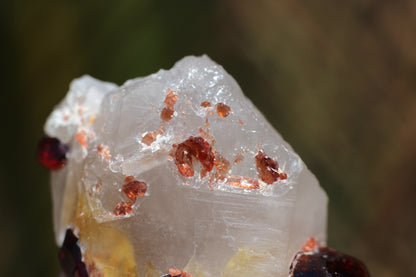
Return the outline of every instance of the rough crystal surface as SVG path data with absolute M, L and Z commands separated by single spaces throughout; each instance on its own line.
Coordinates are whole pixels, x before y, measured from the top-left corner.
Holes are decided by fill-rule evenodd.
M 171 268 L 183 270 L 195 277 L 224 276 L 287 276 L 292 258 L 311 235 L 324 244 L 326 237 L 326 212 L 327 198 L 313 175 L 298 156 L 243 94 L 235 80 L 221 67 L 206 56 L 183 58 L 170 71 L 162 70 L 147 77 L 130 80 L 120 87 L 85 76 L 73 81 L 69 93 L 48 119 L 44 129 L 48 136 L 56 137 L 70 146 L 66 168 L 51 173 L 56 241 L 61 246 L 67 228 L 73 228 L 79 237 L 90 275 L 160 276 Z M 263 165 L 260 173 L 270 177 L 265 183 L 259 175 L 259 165 Z M 265 161 L 256 161 L 260 152 Z M 119 271 L 110 271 L 111 266 Z

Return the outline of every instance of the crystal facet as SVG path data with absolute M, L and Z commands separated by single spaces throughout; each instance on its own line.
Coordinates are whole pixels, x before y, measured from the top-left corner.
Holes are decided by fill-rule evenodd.
M 164 274 L 200 277 L 287 276 L 292 259 L 308 238 L 312 236 L 324 244 L 326 237 L 326 212 L 327 198 L 316 179 L 299 157 L 244 95 L 235 80 L 221 67 L 206 56 L 183 58 L 170 71 L 162 70 L 147 77 L 130 80 L 120 87 L 85 76 L 73 81 L 69 93 L 48 119 L 45 128 L 47 135 L 56 137 L 71 146 L 67 166 L 62 170 L 52 172 L 52 190 L 54 205 L 54 220 L 57 243 L 61 246 L 68 226 L 73 228 L 79 238 L 90 276 L 160 276 Z

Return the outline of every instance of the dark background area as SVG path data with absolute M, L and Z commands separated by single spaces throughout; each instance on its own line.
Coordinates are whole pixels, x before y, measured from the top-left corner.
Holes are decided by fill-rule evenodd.
M 308 166 L 317 176 L 330 198 L 329 209 L 328 245 L 358 257 L 366 262 L 373 276 L 416 276 L 416 215 L 416 2 L 408 0 L 399 1 L 367 0 L 339 1 L 269 1 L 265 0 L 251 1 L 135 1 L 129 0 L 107 1 L 88 1 L 16 0 L 0 2 L 1 117 L 3 121 L 1 136 L 0 193 L 0 276 L 57 276 L 58 269 L 57 252 L 53 237 L 48 172 L 36 163 L 34 154 L 37 142 L 43 135 L 42 126 L 51 110 L 64 96 L 72 79 L 87 73 L 97 78 L 122 84 L 127 79 L 152 73 L 161 68 L 168 68 L 185 55 L 206 53 L 234 76 L 243 90 L 301 156 Z

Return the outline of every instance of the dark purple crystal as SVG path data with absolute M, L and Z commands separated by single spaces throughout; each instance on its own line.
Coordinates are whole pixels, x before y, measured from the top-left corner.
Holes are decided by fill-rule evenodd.
M 289 277 L 368 277 L 370 276 L 366 267 L 361 261 L 355 258 L 326 247 L 320 247 L 313 251 L 298 252 L 291 264 Z
M 80 248 L 78 244 L 78 239 L 73 233 L 71 229 L 67 229 L 64 241 L 62 246 L 59 251 L 59 259 L 62 270 L 66 277 L 89 277 L 88 272 L 84 263 L 82 260 L 82 256 Z
M 68 146 L 62 143 L 59 139 L 50 137 L 45 137 L 38 143 L 37 154 L 37 158 L 40 163 L 45 167 L 51 170 L 56 170 L 62 168 L 66 165 L 67 160 L 66 155 L 68 151 Z

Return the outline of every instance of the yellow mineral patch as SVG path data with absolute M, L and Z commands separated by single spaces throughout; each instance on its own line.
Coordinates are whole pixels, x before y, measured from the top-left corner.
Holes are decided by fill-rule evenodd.
M 241 247 L 236 254 L 232 257 L 224 268 L 219 276 L 224 277 L 244 277 L 263 276 L 261 270 L 263 265 L 265 261 L 271 257 L 265 254 L 256 253 L 254 250 Z M 206 277 L 205 271 L 202 265 L 191 260 L 182 271 L 189 272 L 194 277 Z
M 80 243 L 85 250 L 84 255 L 85 260 L 91 271 L 90 274 L 91 277 L 116 277 L 123 276 L 134 277 L 138 276 L 133 247 L 127 237 L 119 230 L 113 227 L 111 223 L 98 223 L 93 217 L 86 203 L 85 195 L 80 197 L 78 204 L 78 215 L 75 219 L 74 222 L 79 231 L 79 235 Z M 156 275 L 145 275 L 151 277 Z
M 97 114 L 94 114 L 90 116 L 88 120 L 89 125 L 93 125 L 92 124 L 95 120 L 97 116 Z
M 144 269 L 144 273 L 143 277 L 160 277 L 161 275 L 150 261 L 147 264 L 145 271 Z M 142 276 L 141 274 L 140 276 Z
M 253 276 L 262 276 L 260 270 L 262 265 L 267 259 L 267 255 L 263 254 L 257 253 L 253 250 L 250 249 L 240 248 L 238 252 L 233 256 L 225 267 L 221 276 L 224 277 L 233 277 L 240 276 L 238 277 Z
M 206 277 L 206 275 L 203 268 L 200 264 L 195 263 L 191 260 L 192 261 L 189 261 L 185 268 L 182 270 L 189 273 L 194 277 Z

